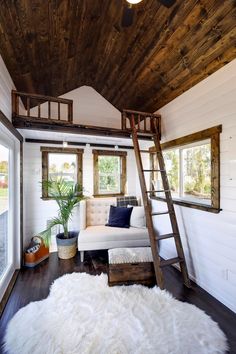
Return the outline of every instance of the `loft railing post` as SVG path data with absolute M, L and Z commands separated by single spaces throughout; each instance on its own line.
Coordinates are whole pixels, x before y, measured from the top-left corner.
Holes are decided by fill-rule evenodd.
M 27 100 L 27 115 L 29 118 L 30 114 L 30 98 L 28 95 Z
M 12 97 L 12 115 L 15 116 L 19 115 L 19 97 L 17 93 L 17 91 L 13 90 L 12 91 L 11 95 Z
M 51 119 L 51 103 L 52 102 L 48 101 L 48 119 Z
M 161 140 L 161 119 L 159 116 L 157 119 L 158 121 L 157 122 L 158 126 L 159 140 Z
M 122 130 L 126 130 L 126 124 L 127 118 L 125 112 L 122 112 L 121 123 L 121 128 Z
M 137 121 L 138 125 L 138 129 L 140 132 L 140 114 L 138 114 L 138 123 Z
M 39 102 L 38 104 L 38 118 L 42 117 L 41 116 L 41 106 Z
M 71 103 L 68 103 L 68 122 L 72 123 L 73 121 L 73 102 L 69 102 Z
M 58 120 L 60 120 L 60 102 L 58 102 Z

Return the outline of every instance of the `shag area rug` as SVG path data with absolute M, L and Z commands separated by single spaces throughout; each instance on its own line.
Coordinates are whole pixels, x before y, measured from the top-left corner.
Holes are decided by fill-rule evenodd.
M 225 336 L 216 323 L 207 315 L 195 306 L 176 300 L 167 292 L 155 287 L 151 289 L 140 285 L 113 287 L 107 287 L 107 275 L 93 276 L 83 273 L 74 273 L 63 276 L 55 281 L 51 287 L 50 293 L 47 299 L 31 303 L 18 311 L 9 323 L 5 337 L 5 348 L 9 354 L 157 354 L 209 354 L 224 353 L 227 348 L 227 342 Z

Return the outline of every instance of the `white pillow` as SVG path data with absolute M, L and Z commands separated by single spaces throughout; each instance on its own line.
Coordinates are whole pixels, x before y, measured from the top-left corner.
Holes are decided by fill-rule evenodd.
M 131 227 L 142 228 L 146 228 L 146 220 L 144 208 L 143 206 L 135 206 L 129 205 L 126 207 L 133 207 L 132 214 L 131 212 L 130 225 Z

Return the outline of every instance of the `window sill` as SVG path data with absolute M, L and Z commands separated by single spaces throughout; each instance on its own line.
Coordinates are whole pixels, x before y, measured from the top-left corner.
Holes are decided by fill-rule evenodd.
M 116 193 L 112 194 L 93 194 L 93 197 L 98 198 L 113 197 L 123 196 L 126 194 L 122 193 Z
M 196 209 L 213 213 L 218 213 L 223 209 L 220 209 L 212 207 L 209 205 L 200 204 L 192 202 L 186 201 L 172 199 L 174 204 L 182 206 Z M 164 198 L 155 196 L 150 196 L 151 199 L 160 201 L 165 202 L 167 201 Z

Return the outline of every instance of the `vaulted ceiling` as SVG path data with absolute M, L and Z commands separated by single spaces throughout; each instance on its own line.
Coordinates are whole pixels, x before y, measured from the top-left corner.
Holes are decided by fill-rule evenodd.
M 33 93 L 58 96 L 82 85 L 91 85 L 118 109 L 127 108 L 144 110 L 153 112 L 202 80 L 236 57 L 236 0 L 177 0 L 175 5 L 169 9 L 159 4 L 157 0 L 144 0 L 136 6 L 136 17 L 133 26 L 129 28 L 121 28 L 120 21 L 125 0 L 0 0 L 0 52 L 18 90 Z

